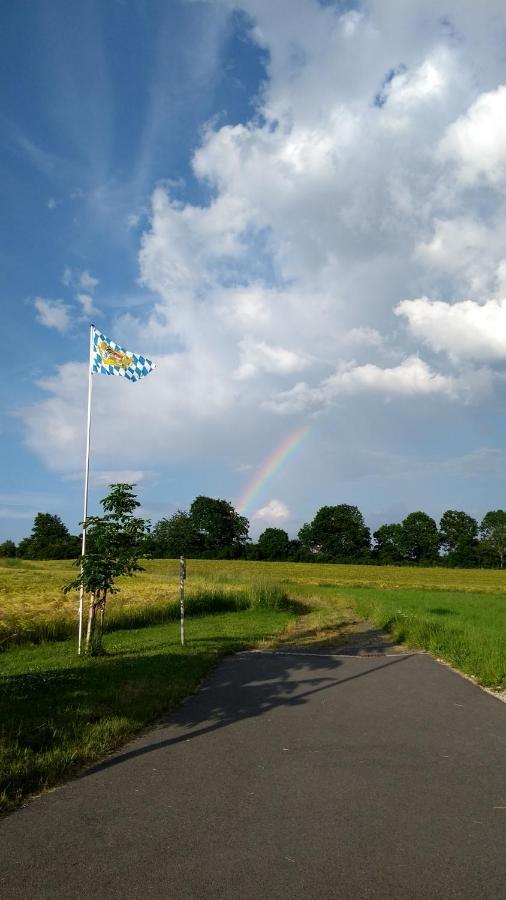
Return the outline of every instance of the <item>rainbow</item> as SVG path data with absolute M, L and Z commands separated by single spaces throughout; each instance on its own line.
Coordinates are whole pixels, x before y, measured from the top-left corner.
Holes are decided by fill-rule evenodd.
M 289 459 L 300 445 L 306 436 L 309 430 L 309 426 L 303 426 L 296 429 L 283 439 L 281 443 L 274 449 L 263 463 L 250 482 L 245 488 L 239 498 L 237 505 L 238 511 L 242 514 L 257 497 L 263 487 L 270 477 L 279 470 L 284 463 Z

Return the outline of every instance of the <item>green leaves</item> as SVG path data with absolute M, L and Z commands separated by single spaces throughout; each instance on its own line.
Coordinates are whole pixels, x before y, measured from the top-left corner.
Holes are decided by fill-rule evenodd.
M 246 518 L 238 514 L 232 505 L 228 501 L 202 496 L 198 496 L 193 502 L 190 508 L 190 516 L 192 523 L 198 534 L 202 543 L 203 550 L 212 553 L 219 553 L 228 547 L 232 551 L 241 549 L 248 540 L 248 531 L 249 523 Z
M 488 511 L 484 517 L 480 526 L 480 533 L 482 541 L 483 549 L 490 554 L 492 558 L 499 562 L 500 567 L 503 568 L 504 560 L 506 553 L 506 511 L 502 510 Z
M 299 530 L 299 539 L 304 547 L 314 553 L 319 553 L 325 558 L 330 560 L 351 559 L 358 558 L 369 552 L 370 546 L 370 532 L 358 507 L 345 504 L 340 504 L 335 506 L 325 506 L 319 509 L 311 523 L 307 523 Z
M 66 592 L 73 589 L 78 589 L 82 586 L 86 593 L 105 594 L 116 592 L 115 581 L 120 576 L 131 576 L 142 569 L 138 561 L 144 554 L 149 522 L 132 514 L 139 505 L 133 491 L 133 485 L 118 483 L 110 486 L 111 491 L 101 502 L 104 512 L 104 516 L 90 516 L 86 521 L 86 554 L 75 561 L 75 565 L 81 569 L 79 576 L 64 588 Z

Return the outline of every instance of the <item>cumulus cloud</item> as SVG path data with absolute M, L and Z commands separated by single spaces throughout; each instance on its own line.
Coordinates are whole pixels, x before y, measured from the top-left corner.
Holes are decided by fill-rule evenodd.
M 269 503 L 255 511 L 252 519 L 268 521 L 276 521 L 290 518 L 290 512 L 286 504 L 277 499 L 272 499 Z
M 411 333 L 438 352 L 446 352 L 456 362 L 467 359 L 490 362 L 506 359 L 506 300 L 490 300 L 482 305 L 470 300 L 457 302 L 453 304 L 423 297 L 413 300 L 404 300 L 395 308 L 395 313 L 406 320 Z
M 382 368 L 373 364 L 358 366 L 350 365 L 342 367 L 332 375 L 326 378 L 316 387 L 312 388 L 301 381 L 288 391 L 280 393 L 274 400 L 268 402 L 268 408 L 281 413 L 292 413 L 332 403 L 339 397 L 365 392 L 382 394 L 386 397 L 399 396 L 411 396 L 433 394 L 445 394 L 450 396 L 454 393 L 455 385 L 453 377 L 434 373 L 422 359 L 413 356 L 406 359 L 396 367 Z
M 381 348 L 384 344 L 384 340 L 381 334 L 376 329 L 368 327 L 356 327 L 349 330 L 344 336 L 344 343 L 353 346 L 360 346 L 377 348 Z
M 215 443 L 214 431 L 221 436 L 224 411 L 232 405 L 229 386 L 219 366 L 202 349 L 200 359 L 194 359 L 178 354 L 156 358 L 157 371 L 135 385 L 118 378 L 97 378 L 93 401 L 92 447 L 95 464 L 102 460 L 117 462 L 120 447 L 122 463 L 137 468 L 139 460 L 165 459 L 170 452 L 176 458 L 188 458 L 201 451 L 202 445 L 195 440 L 194 423 L 198 422 L 206 431 L 209 448 Z M 38 387 L 47 395 L 44 399 L 20 410 L 26 428 L 26 441 L 29 447 L 42 457 L 49 468 L 58 471 L 74 471 L 83 461 L 86 414 L 87 364 L 67 363 L 58 367 L 55 375 L 38 380 Z
M 506 284 L 503 112 L 503 46 L 493 37 L 498 16 L 504 18 L 503 0 L 490 0 L 486 7 L 448 0 L 443 23 L 438 0 L 416 0 L 400 9 L 397 0 L 372 0 L 362 9 L 340 13 L 334 4 L 302 1 L 227 0 L 227 5 L 251 18 L 251 39 L 265 51 L 265 79 L 251 120 L 233 124 L 209 123 L 191 160 L 198 200 L 180 200 L 182 188 L 160 183 L 153 192 L 139 248 L 139 278 L 151 298 L 141 317 L 123 316 L 114 325 L 118 340 L 157 356 L 157 372 L 135 387 L 102 383 L 96 393 L 97 419 L 108 424 L 108 440 L 95 439 L 95 453 L 106 467 L 120 446 L 130 468 L 144 468 L 147 459 L 215 453 L 233 467 L 232 459 L 248 459 L 252 440 L 260 454 L 283 429 L 278 412 L 292 416 L 297 427 L 318 409 L 323 442 L 332 443 L 332 406 L 339 400 L 350 426 L 339 438 L 353 456 L 354 427 L 365 443 L 389 443 L 404 398 L 423 398 L 423 428 L 430 431 L 433 409 L 487 397 L 496 376 L 491 366 L 503 354 L 503 288 Z M 74 468 L 82 453 L 84 413 L 75 399 L 83 396 L 84 370 L 71 361 L 40 385 L 46 396 L 23 412 L 28 444 L 54 468 Z M 90 307 L 97 281 L 89 272 L 66 269 L 62 280 Z M 384 398 L 381 421 L 373 426 L 363 411 Z M 333 452 L 314 475 L 327 485 Z
M 54 328 L 62 333 L 66 332 L 70 325 L 71 321 L 69 313 L 70 307 L 65 304 L 62 300 L 54 300 L 37 297 L 34 301 L 34 305 L 37 311 L 37 321 L 41 324 L 50 328 Z
M 305 367 L 306 363 L 305 359 L 294 352 L 285 348 L 271 345 L 264 341 L 257 342 L 246 338 L 239 342 L 240 356 L 240 365 L 233 375 L 240 380 L 254 377 L 258 372 L 277 373 L 289 373 L 297 371 Z
M 441 158 L 451 163 L 458 178 L 465 184 L 487 183 L 493 186 L 503 183 L 506 179 L 506 85 L 501 85 L 494 90 L 481 94 L 465 113 L 449 125 L 440 142 L 439 151 Z

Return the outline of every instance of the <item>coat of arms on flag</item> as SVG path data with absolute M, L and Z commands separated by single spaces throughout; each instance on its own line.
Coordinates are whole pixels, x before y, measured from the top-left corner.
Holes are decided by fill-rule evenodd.
M 118 375 L 134 382 L 149 374 L 155 366 L 153 362 L 144 356 L 126 350 L 94 328 L 91 361 L 91 370 L 93 374 Z

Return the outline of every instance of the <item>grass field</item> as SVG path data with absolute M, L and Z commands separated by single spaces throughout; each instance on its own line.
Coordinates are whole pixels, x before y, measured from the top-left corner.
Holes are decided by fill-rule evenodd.
M 367 566 L 195 560 L 188 563 L 187 593 L 189 597 L 213 590 L 232 594 L 247 591 L 256 586 L 278 584 L 293 596 L 305 598 L 324 593 L 321 589 L 339 587 L 374 587 L 384 589 L 417 589 L 433 591 L 452 591 L 506 595 L 506 573 L 496 570 L 450 569 L 383 566 Z M 0 559 L 0 647 L 14 636 L 16 641 L 65 638 L 75 629 L 77 594 L 63 595 L 62 586 L 76 574 L 71 562 L 47 562 Z M 146 571 L 136 578 L 119 580 L 121 592 L 110 599 L 107 618 L 110 626 L 123 626 L 142 609 L 176 601 L 178 594 L 178 562 L 173 560 L 152 560 L 145 563 Z
M 173 706 L 194 689 L 212 664 L 223 654 L 267 640 L 284 628 L 293 614 L 290 610 L 256 609 L 189 619 L 187 625 L 188 643 L 181 648 L 177 622 L 108 634 L 104 638 L 105 656 L 88 659 L 76 657 L 74 642 L 49 642 L 34 646 L 15 646 L 1 656 L 2 674 L 0 696 L 0 810 L 12 809 L 26 795 L 58 783 L 86 764 L 98 759 Z
M 187 606 L 195 617 L 189 619 L 187 647 L 180 649 L 177 623 L 178 561 L 148 560 L 144 574 L 120 582 L 121 592 L 110 599 L 106 616 L 105 657 L 79 660 L 75 654 L 77 595 L 63 595 L 62 588 L 75 571 L 70 563 L 0 560 L 0 743 L 0 806 L 8 809 L 28 793 L 56 783 L 125 740 L 191 691 L 214 661 L 224 653 L 262 641 L 335 642 L 356 618 L 366 618 L 389 631 L 397 640 L 433 653 L 490 688 L 506 689 L 506 575 L 499 571 L 219 561 L 188 561 Z M 283 601 L 284 595 L 299 603 L 299 618 Z
M 474 677 L 484 686 L 501 690 L 506 689 L 506 599 L 505 595 L 450 591 L 440 592 L 417 590 L 386 590 L 355 588 L 345 592 L 346 598 L 359 615 L 388 631 L 397 641 L 407 643 L 410 647 L 427 650 L 435 656 L 443 659 L 466 674 Z

